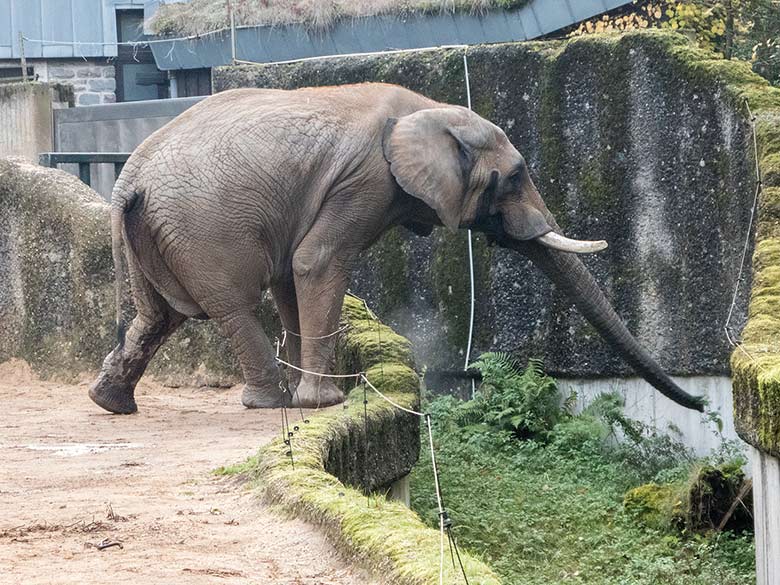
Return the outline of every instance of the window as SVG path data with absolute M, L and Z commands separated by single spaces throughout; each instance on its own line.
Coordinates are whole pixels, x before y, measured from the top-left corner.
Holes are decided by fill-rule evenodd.
M 22 67 L 0 67 L 0 83 L 6 83 L 22 81 Z M 38 79 L 34 74 L 34 67 L 29 66 L 27 68 L 27 79 Z
M 148 46 L 139 46 L 119 45 L 118 50 L 118 55 L 116 59 L 116 93 L 117 101 L 131 101 L 159 99 L 168 97 L 168 76 L 157 68 L 151 50 Z M 117 37 L 119 42 L 143 40 L 143 10 L 117 10 Z

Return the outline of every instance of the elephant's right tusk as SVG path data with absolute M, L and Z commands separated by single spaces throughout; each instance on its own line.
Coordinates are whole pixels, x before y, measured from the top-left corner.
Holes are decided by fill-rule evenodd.
M 606 241 L 602 240 L 594 241 L 588 241 L 576 240 L 568 238 L 555 232 L 551 231 L 535 239 L 542 245 L 549 248 L 561 251 L 581 254 L 598 252 L 606 249 L 608 245 Z

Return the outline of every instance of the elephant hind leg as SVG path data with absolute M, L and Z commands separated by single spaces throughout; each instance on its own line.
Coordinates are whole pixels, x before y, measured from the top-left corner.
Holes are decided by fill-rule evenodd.
M 283 406 L 284 400 L 279 369 L 276 363 L 274 350 L 258 319 L 252 310 L 247 309 L 216 318 L 224 334 L 229 337 L 244 374 L 245 384 L 242 396 L 242 404 L 248 408 L 277 408 Z
M 287 332 L 285 340 L 286 359 L 294 366 L 301 367 L 301 347 L 299 314 L 294 282 L 292 278 L 283 283 L 272 285 L 271 290 L 282 324 Z M 300 371 L 291 368 L 288 374 L 291 388 L 297 385 L 300 379 Z
M 124 344 L 117 345 L 105 359 L 98 377 L 96 381 L 89 391 L 90 398 L 98 405 L 110 412 L 118 414 L 132 414 L 138 410 L 134 395 L 135 386 L 143 374 L 148 364 L 159 348 L 178 327 L 185 321 L 186 317 L 173 309 L 167 303 L 153 288 L 136 267 L 131 265 L 130 272 L 135 302 L 138 312 L 125 336 Z

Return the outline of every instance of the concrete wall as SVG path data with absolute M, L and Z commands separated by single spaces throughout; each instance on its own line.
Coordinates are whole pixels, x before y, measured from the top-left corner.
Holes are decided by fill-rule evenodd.
M 45 83 L 15 83 L 0 86 L 0 157 L 14 156 L 37 162 L 39 153 L 52 150 L 52 128 L 53 102 L 67 101 L 67 94 L 53 88 Z
M 751 459 L 753 482 L 753 495 L 754 505 L 757 585 L 777 585 L 780 581 L 780 459 L 751 447 Z
M 62 152 L 68 151 L 79 152 L 132 152 L 146 137 L 203 98 L 197 97 L 162 100 L 156 100 L 80 107 L 67 110 L 57 110 L 54 115 L 55 150 Z M 114 172 L 113 165 L 93 165 L 92 174 L 92 187 L 106 199 L 109 200 L 114 182 Z M 63 169 L 77 175 L 77 167 L 73 165 L 63 165 Z
M 580 379 L 563 379 L 558 382 L 564 397 L 576 392 L 576 410 L 581 411 L 596 397 L 607 391 L 619 392 L 625 402 L 624 411 L 626 415 L 678 440 L 699 455 L 706 455 L 719 448 L 724 440 L 735 441 L 739 439 L 734 424 L 731 379 L 726 376 L 697 376 L 673 377 L 680 387 L 691 393 L 704 396 L 708 401 L 708 410 L 718 414 L 722 422 L 722 430 L 713 422 L 704 420 L 699 413 L 681 408 L 673 402 L 653 389 L 646 381 L 640 378 Z

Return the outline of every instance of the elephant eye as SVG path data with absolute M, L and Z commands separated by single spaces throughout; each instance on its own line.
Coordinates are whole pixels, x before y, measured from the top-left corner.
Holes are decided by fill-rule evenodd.
M 516 168 L 512 173 L 508 175 L 506 181 L 507 189 L 513 191 L 517 189 L 520 185 L 522 181 L 524 170 L 521 168 Z

